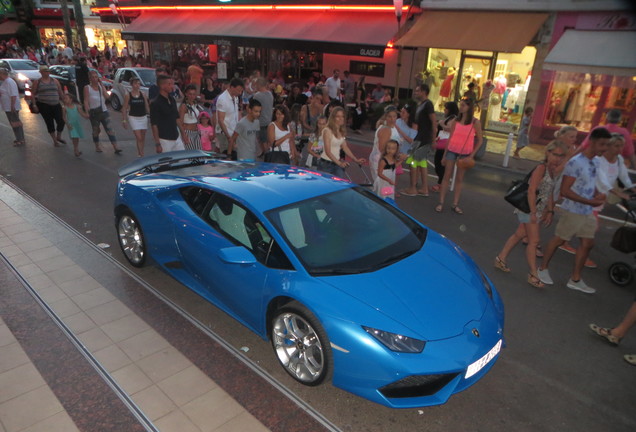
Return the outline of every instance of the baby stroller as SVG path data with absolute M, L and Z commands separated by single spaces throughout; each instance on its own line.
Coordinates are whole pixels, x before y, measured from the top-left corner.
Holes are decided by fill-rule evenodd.
M 610 265 L 608 272 L 610 280 L 615 284 L 619 286 L 628 286 L 634 279 L 636 268 L 636 261 L 629 263 L 618 261 Z M 636 228 L 625 225 L 617 229 L 611 243 L 613 248 L 627 254 L 636 252 Z M 616 206 L 626 214 L 626 222 L 636 223 L 636 195 L 632 195 L 629 200 L 622 200 Z

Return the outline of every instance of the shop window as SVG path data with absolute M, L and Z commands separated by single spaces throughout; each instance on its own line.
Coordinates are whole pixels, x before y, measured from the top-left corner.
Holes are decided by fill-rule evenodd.
M 385 75 L 385 65 L 382 63 L 378 63 L 358 61 L 350 61 L 350 65 L 349 69 L 351 74 L 361 75 L 374 77 L 378 77 L 383 78 Z
M 636 105 L 636 82 L 630 77 L 624 77 L 596 74 L 557 71 L 554 76 L 546 106 L 544 125 L 558 127 L 565 125 L 571 125 L 576 127 L 581 131 L 588 131 L 594 126 L 604 123 L 604 114 L 611 109 L 619 109 L 622 114 L 622 126 L 633 126 L 630 122 L 635 111 Z
M 497 53 L 492 79 L 483 83 L 480 109 L 487 110 L 485 124 L 485 128 L 490 130 L 507 133 L 517 131 L 524 113 L 527 94 L 531 78 L 531 74 L 536 55 L 536 48 L 528 46 L 520 53 Z
M 552 90 L 548 102 L 545 121 L 547 125 L 554 126 L 572 125 L 583 130 L 589 130 L 591 122 L 597 108 L 603 86 L 593 84 L 593 77 L 589 74 L 585 74 L 565 72 L 556 72 L 555 80 L 553 81 Z
M 455 99 L 455 88 L 457 84 L 459 74 L 457 73 L 459 69 L 461 60 L 461 51 L 449 49 L 435 49 L 433 48 L 429 50 L 429 57 L 427 63 L 426 68 L 419 73 L 423 83 L 428 84 L 430 91 L 429 98 L 434 104 L 436 110 L 442 111 L 444 103 Z

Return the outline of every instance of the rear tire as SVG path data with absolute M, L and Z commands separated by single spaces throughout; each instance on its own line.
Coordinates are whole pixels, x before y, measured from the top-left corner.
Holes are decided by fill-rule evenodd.
M 119 245 L 127 260 L 133 267 L 141 267 L 145 264 L 146 256 L 146 244 L 141 226 L 137 220 L 130 211 L 126 209 L 119 214 L 116 222 Z
M 611 281 L 615 284 L 619 286 L 627 286 L 633 281 L 634 277 L 634 273 L 632 268 L 629 264 L 622 262 L 614 262 L 610 267 L 608 271 L 609 276 Z

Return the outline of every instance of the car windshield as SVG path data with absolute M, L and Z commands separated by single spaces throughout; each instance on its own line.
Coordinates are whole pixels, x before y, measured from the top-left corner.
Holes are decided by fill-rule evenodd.
M 19 60 L 17 61 L 12 61 L 10 62 L 11 66 L 14 70 L 38 70 L 39 66 L 37 63 L 30 60 Z
M 345 190 L 320 196 L 268 211 L 266 215 L 310 274 L 317 276 L 325 276 L 371 272 L 400 260 L 418 251 L 424 243 L 428 231 L 395 208 L 363 188 L 350 188 Z
M 154 70 L 150 69 L 138 69 L 137 72 L 144 86 L 148 87 L 156 83 L 156 74 Z

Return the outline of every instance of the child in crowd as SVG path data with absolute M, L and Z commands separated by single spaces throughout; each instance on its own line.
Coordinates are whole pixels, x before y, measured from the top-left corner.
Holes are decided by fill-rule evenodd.
M 80 117 L 89 118 L 88 114 L 83 109 L 74 99 L 69 93 L 66 93 L 63 98 L 63 117 L 68 129 L 70 138 L 73 144 L 75 157 L 79 157 L 82 153 L 79 149 L 79 139 L 84 139 L 83 129 L 80 121 Z
M 517 144 L 513 157 L 518 158 L 520 157 L 519 152 L 525 147 L 529 144 L 529 136 L 528 134 L 533 112 L 533 107 L 526 107 L 524 111 L 524 115 L 521 121 L 518 137 Z
M 327 118 L 321 114 L 316 121 L 316 132 L 310 136 L 309 143 L 308 154 L 306 162 L 306 166 L 309 167 L 316 166 L 318 160 L 323 151 L 324 145 L 323 136 L 323 131 L 327 125 Z
M 203 151 L 213 151 L 213 143 L 215 139 L 215 128 L 211 124 L 211 118 L 209 113 L 205 111 L 201 111 L 198 117 L 199 121 L 198 128 L 199 133 L 201 137 L 201 147 Z
M 378 164 L 377 170 L 378 174 L 374 184 L 374 192 L 379 196 L 383 198 L 389 198 L 394 199 L 395 195 L 396 173 L 396 165 L 400 163 L 399 152 L 399 143 L 395 140 L 389 140 L 386 145 L 385 150 Z

